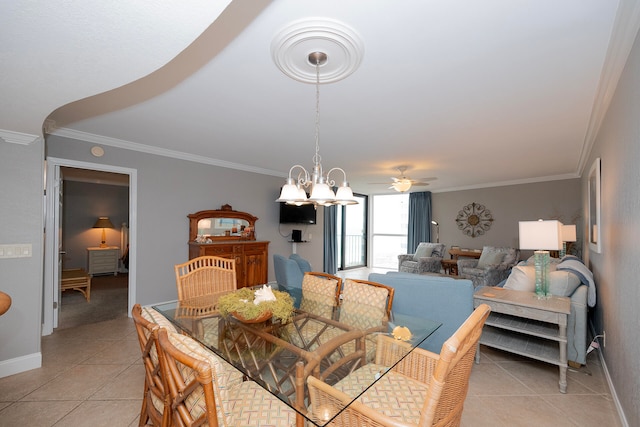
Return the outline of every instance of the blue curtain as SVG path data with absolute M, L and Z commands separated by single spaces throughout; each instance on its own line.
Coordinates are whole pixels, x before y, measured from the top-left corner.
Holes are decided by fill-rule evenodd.
M 337 241 L 336 237 L 337 213 L 338 206 L 334 206 L 324 207 L 324 227 L 323 231 L 324 243 L 323 256 L 324 254 L 323 267 L 323 272 L 330 274 L 335 274 L 336 272 Z
M 420 242 L 431 242 L 431 222 L 432 218 L 431 205 L 431 192 L 426 191 L 424 192 L 414 192 L 409 195 L 408 235 L 407 246 L 407 253 L 415 253 L 415 250 Z

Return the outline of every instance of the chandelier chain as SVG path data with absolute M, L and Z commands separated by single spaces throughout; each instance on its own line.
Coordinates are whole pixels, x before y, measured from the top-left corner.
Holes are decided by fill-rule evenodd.
M 319 88 L 320 84 L 320 59 L 316 59 L 316 104 L 315 127 L 315 154 L 313 160 L 314 165 L 318 165 L 321 164 L 321 157 L 319 153 L 319 135 L 320 131 L 319 120 L 319 106 L 320 92 Z

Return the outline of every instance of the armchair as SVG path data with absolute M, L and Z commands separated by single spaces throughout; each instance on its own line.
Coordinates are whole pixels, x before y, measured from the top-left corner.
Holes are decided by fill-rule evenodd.
M 441 261 L 445 253 L 445 245 L 438 243 L 421 242 L 416 249 L 415 254 L 404 254 L 398 255 L 398 271 L 417 274 L 428 273 L 439 273 L 442 267 Z
M 278 286 L 286 289 L 301 288 L 304 275 L 306 272 L 311 271 L 311 267 L 308 261 L 307 261 L 295 254 L 293 254 L 288 258 L 278 254 L 273 255 L 274 268 L 276 279 Z
M 475 289 L 481 286 L 494 286 L 506 279 L 509 275 L 513 266 L 519 261 L 520 250 L 515 248 L 485 246 L 479 259 L 458 259 L 458 273 L 459 277 L 472 280 Z

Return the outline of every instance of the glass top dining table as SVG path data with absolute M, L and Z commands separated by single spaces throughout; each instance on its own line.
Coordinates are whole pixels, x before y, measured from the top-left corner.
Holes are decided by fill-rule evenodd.
M 286 323 L 271 319 L 260 323 L 244 323 L 231 316 L 222 316 L 216 311 L 205 314 L 194 314 L 192 301 L 178 301 L 155 305 L 156 309 L 182 331 L 195 339 L 263 387 L 297 412 L 297 425 L 326 426 L 336 414 L 320 419 L 309 411 L 309 395 L 306 385 L 306 379 L 310 374 L 332 386 L 354 371 L 370 363 L 375 363 L 376 340 L 381 336 L 393 337 L 399 344 L 397 354 L 376 375 L 360 385 L 362 390 L 351 402 L 345 403 L 343 410 L 376 381 L 430 336 L 441 324 L 431 320 L 392 312 L 388 316 L 385 310 L 364 304 L 345 301 L 336 306 L 334 298 L 319 295 L 297 289 L 286 290 L 280 289 L 290 294 L 294 301 L 295 310 L 292 320 Z M 203 306 L 208 303 L 200 297 L 198 305 Z

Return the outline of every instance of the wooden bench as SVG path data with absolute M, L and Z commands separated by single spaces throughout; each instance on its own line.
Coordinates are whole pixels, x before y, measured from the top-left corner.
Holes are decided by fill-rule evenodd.
M 62 271 L 61 290 L 63 291 L 71 289 L 76 290 L 82 293 L 88 302 L 90 301 L 91 276 L 82 269 L 70 269 Z

